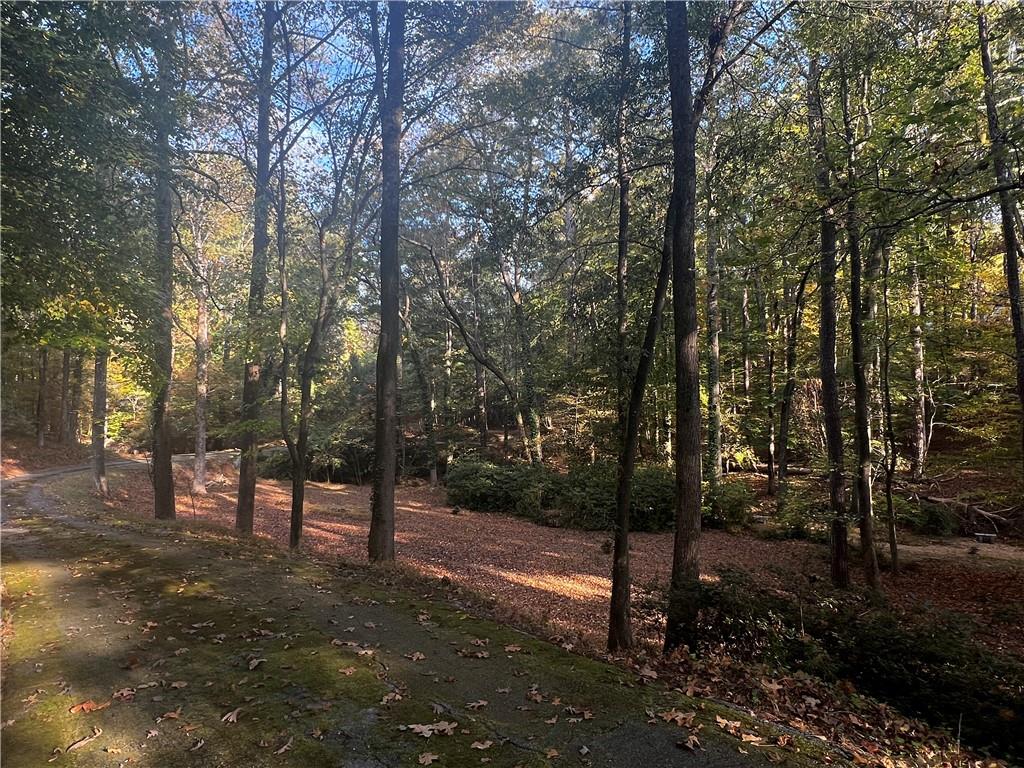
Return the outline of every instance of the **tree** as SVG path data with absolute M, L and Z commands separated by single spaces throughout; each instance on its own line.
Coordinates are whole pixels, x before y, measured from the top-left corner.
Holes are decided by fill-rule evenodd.
M 106 347 L 98 347 L 95 353 L 93 396 L 91 424 L 92 475 L 95 488 L 100 495 L 106 497 L 109 492 L 105 464 L 105 454 L 107 407 L 107 378 L 109 351 Z
M 397 467 L 397 362 L 401 343 L 399 322 L 400 267 L 399 262 L 400 152 L 403 103 L 406 3 L 393 1 L 388 7 L 387 52 L 387 73 L 384 92 L 380 98 L 382 137 L 381 163 L 382 177 L 380 232 L 380 331 L 377 361 L 377 383 L 374 450 L 374 482 L 368 550 L 370 561 L 385 562 L 394 560 L 394 498 Z M 381 53 L 377 53 L 378 72 L 382 67 Z
M 259 401 L 261 392 L 261 367 L 263 354 L 260 329 L 265 297 L 270 241 L 268 227 L 272 198 L 271 139 L 270 116 L 273 94 L 274 32 L 280 13 L 277 2 L 263 3 L 261 18 L 261 44 L 258 74 L 255 86 L 257 105 L 255 184 L 253 203 L 254 232 L 244 339 L 244 374 L 240 415 L 241 429 L 238 496 L 236 510 L 236 528 L 242 533 L 253 534 L 258 440 Z
M 825 119 L 820 88 L 821 76 L 819 59 L 812 59 L 808 81 L 808 123 L 820 209 L 820 252 L 819 271 L 820 317 L 819 345 L 823 417 L 829 464 L 829 507 L 831 515 L 831 576 L 836 586 L 845 587 L 849 585 L 847 527 L 843 465 L 843 443 L 836 361 L 836 251 L 837 229 L 833 211 L 834 195 L 826 150 Z
M 1020 403 L 1021 443 L 1022 461 L 1024 461 L 1024 305 L 1021 298 L 1019 259 L 1021 249 L 1014 223 L 1014 205 L 1011 195 L 1012 184 L 1007 159 L 1007 136 L 1001 128 L 996 96 L 995 75 L 991 57 L 989 42 L 988 21 L 983 0 L 977 0 L 978 13 L 977 17 L 979 48 L 984 79 L 984 97 L 992 165 L 998 189 L 998 198 L 1004 249 L 1004 270 L 1007 286 L 1014 343 L 1017 397 Z
M 154 159 L 154 209 L 156 220 L 156 264 L 158 305 L 154 314 L 155 378 L 152 419 L 153 441 L 152 464 L 155 518 L 172 520 L 175 516 L 175 493 L 172 466 L 172 450 L 167 409 L 172 377 L 173 341 L 173 242 L 174 208 L 171 162 L 171 136 L 174 131 L 174 102 L 172 94 L 175 76 L 172 69 L 173 46 L 176 42 L 175 9 L 168 9 L 166 16 L 154 30 L 154 51 L 157 64 L 155 106 L 153 121 L 155 130 Z

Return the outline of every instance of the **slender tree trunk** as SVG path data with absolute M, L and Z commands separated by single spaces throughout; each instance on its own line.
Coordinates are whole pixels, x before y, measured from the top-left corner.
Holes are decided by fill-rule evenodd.
M 616 521 L 613 554 L 612 587 L 609 622 L 608 648 L 613 652 L 629 649 L 632 645 L 630 598 L 631 584 L 629 542 L 632 484 L 635 472 L 640 423 L 646 387 L 653 362 L 672 265 L 672 236 L 676 211 L 673 194 L 667 210 L 661 260 L 650 312 L 635 374 L 632 379 L 631 392 L 626 408 L 624 432 L 622 436 L 616 495 Z M 658 419 L 657 399 L 655 405 L 655 419 Z
M 174 9 L 168 11 L 161 31 L 165 37 L 156 48 L 159 101 L 156 118 L 156 163 L 155 186 L 156 246 L 155 252 L 158 307 L 153 319 L 155 344 L 155 388 L 152 412 L 152 477 L 154 492 L 154 514 L 157 519 L 173 519 L 175 515 L 175 493 L 172 463 L 172 450 L 168 412 L 173 369 L 173 200 L 170 139 L 174 110 L 171 93 L 173 86 L 170 57 L 175 41 Z
M 777 501 L 777 514 L 781 516 L 785 509 L 788 482 L 787 478 L 789 454 L 788 447 L 790 426 L 792 419 L 792 406 L 796 383 L 796 372 L 799 330 L 802 322 L 806 284 L 811 272 L 809 267 L 804 273 L 796 290 L 792 312 L 787 319 L 785 365 L 786 380 L 780 401 L 777 480 L 778 484 Z
M 66 349 L 62 353 L 60 404 L 58 432 L 58 442 L 62 444 L 68 442 L 69 436 L 69 409 L 70 403 L 69 396 L 69 392 L 71 369 L 71 351 Z
M 83 377 L 84 353 L 80 351 L 75 353 L 74 372 L 71 393 L 71 401 L 68 418 L 68 434 L 70 439 L 77 444 L 81 436 L 80 421 Z
M 617 413 L 620 438 L 626 435 L 627 392 L 629 388 L 628 323 L 628 299 L 627 288 L 629 232 L 629 196 L 631 177 L 628 168 L 627 143 L 627 110 L 630 87 L 631 27 L 631 4 L 625 1 L 622 5 L 622 36 L 620 44 L 619 81 L 619 96 L 616 120 L 616 131 L 618 206 L 616 280 L 617 350 Z
M 719 240 L 717 213 L 714 208 L 712 171 L 709 167 L 707 183 L 707 208 L 706 213 L 707 225 L 706 260 L 707 288 L 706 303 L 707 325 L 707 388 L 708 406 L 707 447 L 709 468 L 708 472 L 709 490 L 712 504 L 717 512 L 719 505 L 718 493 L 722 478 L 722 419 L 721 406 L 720 351 L 721 316 L 719 305 L 720 271 L 717 256 Z M 714 154 L 714 143 L 710 151 Z
M 870 297 L 864 296 L 862 289 L 863 268 L 859 216 L 855 188 L 855 136 L 851 114 L 847 83 L 844 75 L 842 86 L 843 112 L 847 154 L 847 192 L 846 229 L 850 268 L 850 315 L 851 347 L 854 383 L 855 421 L 857 464 L 856 487 L 861 550 L 866 584 L 871 591 L 879 592 L 881 588 L 873 537 L 872 460 L 870 410 L 871 395 L 868 383 L 868 369 L 871 363 L 867 355 L 864 337 L 864 322 L 870 313 Z
M 673 277 L 673 303 L 677 431 L 675 461 L 676 485 L 676 524 L 671 582 L 667 613 L 665 648 L 668 652 L 684 645 L 696 648 L 696 624 L 699 608 L 699 548 L 701 524 L 701 426 L 695 255 L 694 249 L 696 185 L 695 133 L 689 50 L 689 36 L 687 2 L 666 4 L 667 40 L 673 128 L 673 190 L 677 215 L 673 222 L 672 241 Z
M 984 78 L 984 94 L 989 139 L 991 143 L 991 154 L 996 181 L 1000 189 L 998 196 L 1004 246 L 1004 270 L 1007 286 L 1013 332 L 1016 368 L 1016 387 L 1021 409 L 1020 417 L 1021 429 L 1021 459 L 1024 463 L 1024 306 L 1022 302 L 1018 254 L 1020 247 L 1014 224 L 1014 204 L 1011 195 L 1011 177 L 1007 152 L 1007 136 L 1000 126 L 995 85 L 995 75 L 990 54 L 988 24 L 982 0 L 978 0 L 978 18 L 979 46 Z
M 105 465 L 107 386 L 107 374 L 109 351 L 105 348 L 96 350 L 95 356 L 93 397 L 91 427 L 92 471 L 94 486 L 98 493 L 105 498 L 108 494 L 108 486 Z
M 38 353 L 38 369 L 36 411 L 36 430 L 37 446 L 42 449 L 45 445 L 47 426 L 47 394 L 48 350 L 47 346 L 40 346 Z
M 376 406 L 374 478 L 368 551 L 370 561 L 393 561 L 395 556 L 394 538 L 395 520 L 394 500 L 396 471 L 398 357 L 401 343 L 399 325 L 399 280 L 400 147 L 404 80 L 404 42 L 406 6 L 404 2 L 393 2 L 388 5 L 388 50 L 386 91 L 381 106 L 382 144 L 382 193 L 380 235 L 380 274 L 381 308 L 380 331 L 376 369 L 377 390 Z
M 893 489 L 897 456 L 895 431 L 893 421 L 893 409 L 890 382 L 892 341 L 891 336 L 891 319 L 889 303 L 889 282 L 890 266 L 888 254 L 884 257 L 882 294 L 883 310 L 883 335 L 881 369 L 885 431 L 885 492 L 888 528 L 889 548 L 892 574 L 898 574 L 899 568 L 897 529 L 897 519 L 894 502 Z
M 474 356 L 475 391 L 476 399 L 476 416 L 479 445 L 481 449 L 486 449 L 488 444 L 487 388 L 484 364 Z M 474 336 L 482 346 L 483 343 L 481 331 L 482 325 L 482 309 L 480 293 L 481 272 L 480 255 L 474 248 L 472 259 L 471 287 L 473 303 L 473 312 L 472 319 Z
M 766 420 L 768 431 L 767 478 L 767 492 L 769 496 L 773 496 L 777 493 L 776 442 L 775 409 L 776 402 L 775 359 L 775 336 L 779 322 L 777 304 L 774 311 L 769 309 L 769 296 L 766 291 L 764 305 L 765 355 L 766 383 Z
M 252 258 L 245 324 L 244 353 L 244 375 L 240 416 L 242 424 L 240 447 L 239 481 L 236 514 L 236 530 L 249 535 L 253 533 L 256 483 L 256 463 L 258 447 L 259 400 L 261 385 L 262 334 L 261 327 L 267 276 L 269 241 L 268 224 L 272 194 L 270 158 L 272 147 L 270 132 L 270 113 L 273 94 L 274 30 L 279 14 L 276 2 L 266 2 L 263 9 L 261 58 L 257 86 L 256 172 L 253 211 L 254 228 Z
M 745 273 L 741 299 L 742 362 L 743 373 L 742 382 L 744 410 L 749 409 L 752 378 L 752 367 L 750 349 L 750 325 L 749 302 L 749 292 L 746 282 L 748 277 Z
M 820 306 L 820 326 L 819 345 L 823 418 L 829 466 L 829 508 L 832 516 L 831 531 L 831 574 L 833 582 L 840 587 L 849 586 L 847 526 L 842 436 L 838 382 L 836 372 L 836 247 L 837 227 L 831 211 L 832 190 L 825 149 L 824 119 L 819 89 L 820 81 L 819 63 L 816 59 L 811 61 L 811 73 L 808 85 L 809 93 L 809 129 L 816 168 L 816 181 L 821 204 L 820 223 L 820 248 L 821 252 L 819 276 Z
M 194 493 L 203 494 L 207 493 L 206 468 L 207 418 L 209 383 L 209 357 L 210 353 L 208 291 L 204 274 L 195 283 L 195 296 L 197 303 L 197 315 L 195 341 L 196 373 L 195 444 L 194 467 L 192 489 Z M 196 245 L 196 258 L 200 265 L 205 263 L 201 244 Z
M 911 331 L 913 358 L 914 398 L 911 470 L 911 474 L 914 480 L 923 480 L 928 447 L 927 422 L 927 400 L 925 390 L 925 350 L 922 323 L 923 307 L 923 293 L 916 252 L 911 257 L 909 270 Z

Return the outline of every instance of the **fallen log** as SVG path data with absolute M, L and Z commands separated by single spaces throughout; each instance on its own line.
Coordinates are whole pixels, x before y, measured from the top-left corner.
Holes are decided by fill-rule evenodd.
M 986 519 L 997 532 L 998 530 L 997 524 L 1010 525 L 1013 521 L 998 513 L 987 510 L 973 503 L 954 498 L 940 497 L 923 493 L 918 490 L 899 483 L 897 489 L 909 495 L 912 500 L 952 508 L 962 520 L 966 520 L 972 527 L 976 524 L 978 516 Z

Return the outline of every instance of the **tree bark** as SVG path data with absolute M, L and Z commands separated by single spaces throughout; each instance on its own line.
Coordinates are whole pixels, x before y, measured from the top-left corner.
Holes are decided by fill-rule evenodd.
M 1016 389 L 1021 408 L 1020 418 L 1021 432 L 1021 459 L 1024 463 L 1024 305 L 1022 305 L 1018 253 L 1020 247 L 1014 223 L 1014 205 L 1010 190 L 1011 177 L 1007 155 L 1007 136 L 1000 126 L 995 88 L 995 75 L 990 54 L 988 24 L 982 1 L 978 0 L 978 26 L 980 55 L 984 77 L 984 95 L 989 139 L 991 143 L 991 154 L 996 181 L 1000 189 L 998 197 L 1004 246 L 1004 270 L 1007 286 L 1014 342 L 1016 370 Z
M 69 407 L 70 403 L 69 398 L 69 390 L 71 370 L 71 350 L 65 349 L 62 353 L 60 404 L 58 432 L 58 442 L 62 444 L 68 442 L 69 430 Z
M 615 135 L 617 162 L 618 208 L 616 277 L 617 359 L 616 381 L 618 426 L 620 435 L 625 435 L 627 402 L 627 391 L 629 387 L 628 329 L 628 296 L 627 292 L 629 229 L 629 196 L 631 177 L 628 168 L 627 145 L 627 111 L 630 88 L 631 28 L 631 4 L 625 1 L 622 5 L 622 36 L 620 44 L 619 81 L 619 95 L 616 118 Z
M 280 15 L 276 2 L 266 2 L 263 8 L 261 58 L 256 90 L 257 102 L 256 171 L 253 211 L 254 228 L 252 258 L 245 324 L 244 351 L 244 375 L 240 416 L 242 427 L 240 443 L 239 483 L 236 511 L 236 530 L 251 535 L 253 531 L 254 519 L 258 441 L 259 400 L 261 385 L 262 334 L 261 330 L 269 251 L 269 214 L 272 195 L 270 158 L 272 147 L 270 132 L 270 115 L 273 92 L 274 28 Z
M 701 453 L 698 336 L 695 259 L 694 245 L 696 186 L 695 131 L 689 51 L 688 8 L 685 2 L 666 4 L 668 61 L 672 112 L 673 179 L 673 200 L 677 211 L 672 230 L 672 273 L 676 399 L 675 416 L 677 434 L 675 458 L 676 490 L 675 510 L 676 526 L 664 649 L 669 652 L 681 646 L 696 647 L 696 624 L 699 608 L 699 548 L 701 517 Z
M 925 350 L 922 325 L 923 305 L 923 292 L 916 252 L 911 255 L 909 270 L 911 330 L 913 361 L 914 396 L 911 470 L 911 474 L 914 480 L 923 480 L 928 448 L 927 419 L 927 400 L 925 390 Z
M 844 73 L 842 84 L 843 115 L 847 154 L 847 191 L 846 229 L 850 268 L 850 319 L 852 363 L 853 367 L 857 465 L 856 486 L 861 550 L 866 584 L 871 591 L 879 592 L 881 588 L 873 537 L 872 453 L 871 446 L 870 401 L 871 395 L 868 383 L 868 368 L 871 364 L 866 352 L 864 336 L 864 320 L 870 316 L 870 297 L 863 296 L 862 285 L 863 264 L 861 250 L 861 236 L 855 184 L 855 134 L 850 109 L 850 101 L 847 81 Z
M 639 427 L 646 387 L 653 361 L 672 267 L 672 237 L 676 213 L 673 194 L 667 209 L 661 260 L 650 312 L 625 414 L 625 428 L 622 436 L 616 495 L 616 520 L 613 553 L 612 586 L 609 621 L 608 648 L 613 652 L 629 649 L 632 645 L 630 597 L 631 585 L 629 542 L 632 484 L 635 472 L 639 433 Z
M 71 390 L 71 399 L 68 418 L 68 431 L 69 439 L 78 444 L 81 435 L 80 424 L 80 418 L 82 394 L 84 352 L 78 351 L 75 355 L 73 378 Z
M 891 573 L 895 575 L 899 573 L 899 561 L 897 527 L 897 519 L 894 502 L 893 489 L 897 458 L 896 437 L 893 420 L 893 409 L 890 383 L 892 343 L 891 336 L 891 318 L 889 302 L 889 286 L 890 262 L 887 253 L 884 258 L 882 295 L 883 311 L 883 337 L 882 344 L 881 377 L 885 431 L 885 454 L 884 458 L 885 474 L 885 491 Z
M 766 467 L 767 477 L 767 495 L 774 496 L 777 492 L 776 444 L 775 417 L 775 392 L 776 388 L 775 373 L 776 364 L 775 337 L 780 322 L 777 301 L 769 291 L 765 291 L 763 302 L 763 318 L 762 322 L 765 341 L 766 401 L 766 421 L 768 432 L 768 447 Z
M 47 396 L 48 348 L 44 345 L 39 347 L 38 356 L 38 369 L 36 411 L 36 435 L 38 449 L 45 446 L 47 426 Z
M 708 424 L 707 429 L 708 477 L 711 500 L 717 511 L 719 487 L 722 479 L 722 432 L 720 354 L 721 316 L 719 305 L 720 271 L 717 256 L 718 244 L 717 213 L 714 208 L 712 168 L 708 168 L 706 225 L 707 229 L 706 256 L 707 289 L 706 302 L 707 326 L 706 330 L 708 350 L 707 361 Z M 714 154 L 714 143 L 710 151 Z
M 788 480 L 788 464 L 789 456 L 788 447 L 789 433 L 792 417 L 792 405 L 796 384 L 796 372 L 799 330 L 802 323 L 806 285 L 813 267 L 808 267 L 804 272 L 795 293 L 792 311 L 786 321 L 786 340 L 785 367 L 786 379 L 780 401 L 777 480 L 778 487 L 777 496 L 777 514 L 781 516 L 785 509 Z
M 107 375 L 109 352 L 105 347 L 95 351 L 93 399 L 92 408 L 91 431 L 92 472 L 95 490 L 105 498 L 108 494 L 108 485 L 105 466 L 106 418 L 107 394 Z
M 173 519 L 175 515 L 175 494 L 168 409 L 173 370 L 173 204 L 170 135 L 172 131 L 174 109 L 171 91 L 174 87 L 174 78 L 171 68 L 171 50 L 175 44 L 174 9 L 169 9 L 161 30 L 163 38 L 156 47 L 158 99 L 155 119 L 156 137 L 155 150 L 156 170 L 155 174 L 156 258 L 156 291 L 159 303 L 153 319 L 155 346 L 155 387 L 152 411 L 152 479 L 154 491 L 154 514 L 157 519 Z
M 369 560 L 377 562 L 393 561 L 395 556 L 394 539 L 395 515 L 394 500 L 397 463 L 397 396 L 398 358 L 401 343 L 399 324 L 399 280 L 400 147 L 404 80 L 404 45 L 406 6 L 404 2 L 393 2 L 388 5 L 388 51 L 386 92 L 381 104 L 382 146 L 382 193 L 380 235 L 380 280 L 381 302 L 380 332 L 376 368 L 376 407 L 374 481 L 368 549 Z
M 195 248 L 197 265 L 204 273 L 198 276 L 194 283 L 194 293 L 197 304 L 197 314 L 195 339 L 196 377 L 195 431 L 194 466 L 192 486 L 193 494 L 207 494 L 206 467 L 207 417 L 209 390 L 209 358 L 210 354 L 208 290 L 205 271 L 205 256 L 203 244 L 200 239 Z
M 839 394 L 836 370 L 836 246 L 837 228 L 832 207 L 832 193 L 825 141 L 825 128 L 820 91 L 820 73 L 818 59 L 811 61 L 811 70 L 808 86 L 808 120 L 814 158 L 816 183 L 821 205 L 820 220 L 820 249 L 821 253 L 819 275 L 820 305 L 820 324 L 819 345 L 823 416 L 829 467 L 829 507 L 832 518 L 831 529 L 831 577 L 837 587 L 849 586 L 847 526 L 845 503 L 845 482 L 843 470 L 843 450 Z
M 481 449 L 486 449 L 488 444 L 487 388 L 484 364 L 474 357 L 475 394 L 476 398 L 476 416 L 479 445 Z M 475 338 L 481 339 L 482 315 L 482 309 L 480 293 L 481 267 L 479 254 L 475 249 L 472 257 L 471 288 L 473 303 L 472 325 Z

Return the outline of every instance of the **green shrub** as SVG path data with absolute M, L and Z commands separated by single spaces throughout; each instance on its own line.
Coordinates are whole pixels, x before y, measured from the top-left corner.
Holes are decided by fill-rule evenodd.
M 954 511 L 943 505 L 932 504 L 927 502 L 922 502 L 917 505 L 910 505 L 905 517 L 906 524 L 913 532 L 925 535 L 948 536 L 953 535 L 958 530 L 959 520 Z
M 590 465 L 582 465 L 572 468 L 557 488 L 552 503 L 557 510 L 559 523 L 567 527 L 578 528 L 586 530 L 608 530 L 613 527 L 616 507 L 617 469 L 614 465 L 603 463 L 597 463 Z
M 648 465 L 638 468 L 634 476 L 631 498 L 632 503 L 631 526 L 632 530 L 644 532 L 656 532 L 668 530 L 674 526 L 675 512 L 675 483 L 674 474 L 670 467 L 662 465 Z
M 456 462 L 449 470 L 447 477 L 447 496 L 449 504 L 485 512 L 504 512 L 534 519 L 541 519 L 555 479 L 551 472 L 542 468 L 525 465 L 497 465 L 490 462 L 472 460 Z
M 264 448 L 258 452 L 256 462 L 256 469 L 258 477 L 277 480 L 291 480 L 291 460 L 287 449 L 283 447 L 275 447 L 273 448 Z
M 864 692 L 898 707 L 905 713 L 963 734 L 963 739 L 977 749 L 989 749 L 1009 759 L 1024 757 L 1024 665 L 1010 657 L 996 655 L 972 638 L 969 621 L 937 612 L 913 616 L 882 607 L 867 608 L 862 600 L 825 598 L 802 603 L 761 587 L 747 574 L 724 572 L 717 583 L 701 585 L 699 619 L 700 653 L 725 649 L 734 658 L 808 672 L 824 679 L 850 679 Z M 664 606 L 664 592 L 658 602 Z
M 752 520 L 751 511 L 756 498 L 745 481 L 734 479 L 723 479 L 718 485 L 717 490 L 708 489 L 704 494 L 703 522 L 707 527 L 718 528 L 748 527 Z
M 462 460 L 450 467 L 447 478 L 448 503 L 480 511 L 510 513 L 553 525 L 590 530 L 609 530 L 613 527 L 617 482 L 617 466 L 605 463 L 576 466 L 564 475 L 549 469 L 528 465 L 502 465 L 476 460 Z M 637 531 L 661 531 L 671 528 L 674 518 L 674 481 L 670 469 L 658 466 L 648 466 L 637 469 L 633 482 L 631 528 Z

